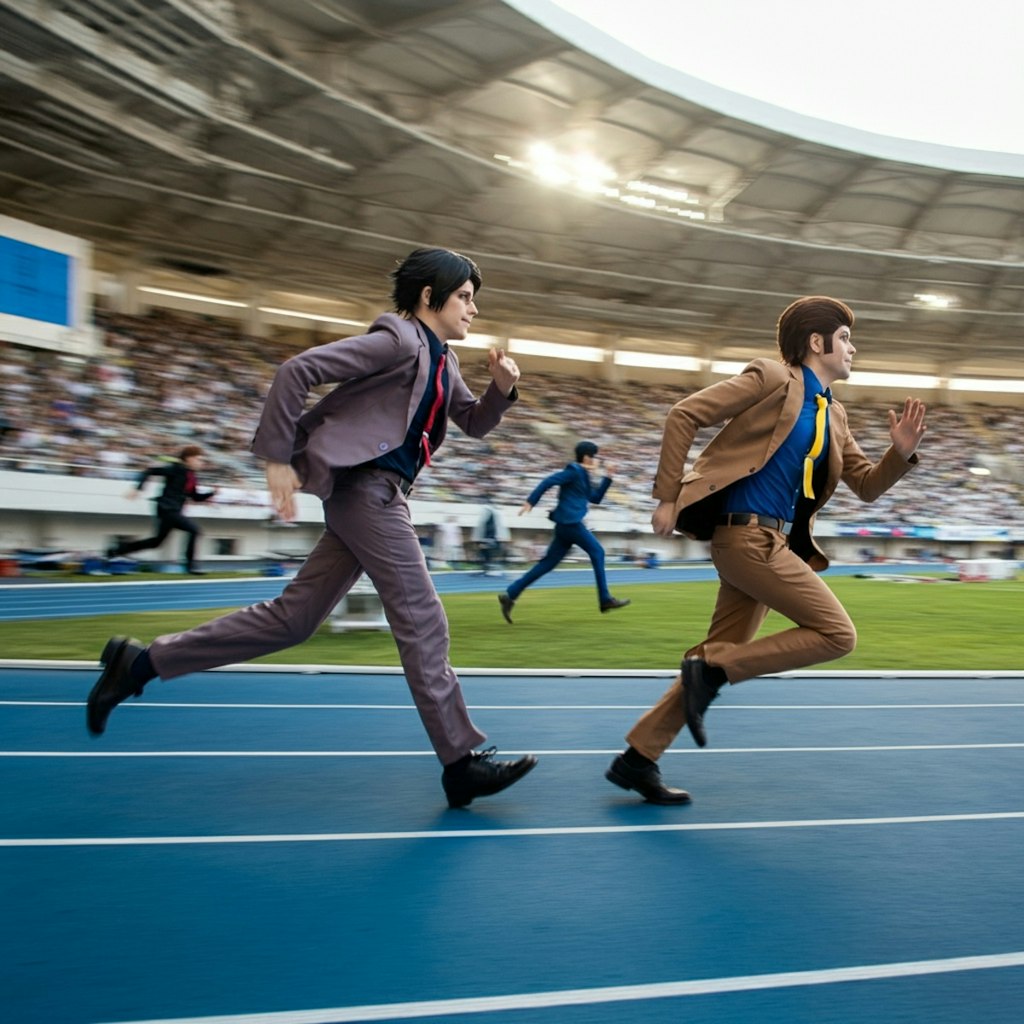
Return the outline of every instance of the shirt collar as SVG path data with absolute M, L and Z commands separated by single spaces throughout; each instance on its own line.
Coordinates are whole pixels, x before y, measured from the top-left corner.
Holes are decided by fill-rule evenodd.
M 447 351 L 447 345 L 441 342 L 435 333 L 421 320 L 417 320 L 426 335 L 431 353 L 432 357 L 436 359 L 443 353 Z
M 805 397 L 809 398 L 818 395 L 823 395 L 827 400 L 830 405 L 832 402 L 832 393 L 830 388 L 822 388 L 821 384 L 815 373 L 805 365 L 801 364 L 805 389 Z

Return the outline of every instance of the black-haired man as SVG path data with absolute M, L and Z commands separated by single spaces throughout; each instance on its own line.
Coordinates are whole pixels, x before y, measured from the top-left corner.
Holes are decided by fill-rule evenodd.
M 552 540 L 544 556 L 534 567 L 497 596 L 505 621 L 512 623 L 511 612 L 516 601 L 525 589 L 555 568 L 566 556 L 573 545 L 579 546 L 590 558 L 595 576 L 600 612 L 606 612 L 627 606 L 631 601 L 613 597 L 607 583 L 604 548 L 583 522 L 590 503 L 597 504 L 603 499 L 612 482 L 613 466 L 604 466 L 601 481 L 596 487 L 591 483 L 590 472 L 603 470 L 597 458 L 599 447 L 591 441 L 581 441 L 575 447 L 575 461 L 567 464 L 565 468 L 547 477 L 536 486 L 521 507 L 519 514 L 523 515 L 534 507 L 546 491 L 555 486 L 560 487 L 556 507 L 548 514 L 555 524 Z
M 449 636 L 445 613 L 431 581 L 406 500 L 415 479 L 444 439 L 449 417 L 469 436 L 482 437 L 494 428 L 517 397 L 518 366 L 496 347 L 488 353 L 492 381 L 479 399 L 468 390 L 447 342 L 465 339 L 478 309 L 474 301 L 482 280 L 474 261 L 447 249 L 430 248 L 413 251 L 392 274 L 395 313 L 381 314 L 365 334 L 312 348 L 286 361 L 275 374 L 252 447 L 265 460 L 269 493 L 278 515 L 287 522 L 296 518 L 295 491 L 313 493 L 323 501 L 326 529 L 300 570 L 278 598 L 221 617 L 187 632 L 159 637 L 146 647 L 126 638 L 112 638 L 101 659 L 106 667 L 89 697 L 87 723 L 92 733 L 102 733 L 112 708 L 157 676 L 163 679 L 243 661 L 297 644 L 311 636 L 365 571 L 374 584 L 394 636 L 411 693 L 436 754 L 443 765 L 442 784 L 450 806 L 459 807 L 508 787 L 528 772 L 537 760 L 494 761 L 493 750 L 473 752 L 487 738 L 471 721 L 457 677 L 448 660 Z M 308 412 L 304 408 L 310 389 L 323 384 L 338 385 Z

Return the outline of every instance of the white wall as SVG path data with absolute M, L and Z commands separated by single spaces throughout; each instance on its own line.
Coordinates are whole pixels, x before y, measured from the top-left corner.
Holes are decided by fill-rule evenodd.
M 0 552 L 28 548 L 60 549 L 74 552 L 101 553 L 120 535 L 144 537 L 153 531 L 153 507 L 148 495 L 160 492 L 154 484 L 133 501 L 128 496 L 136 491 L 131 481 L 7 471 L 0 471 Z M 202 525 L 201 558 L 210 558 L 216 538 L 234 538 L 237 558 L 257 559 L 272 551 L 298 553 L 310 550 L 324 526 L 319 499 L 299 494 L 296 526 L 271 525 L 271 511 L 264 492 L 222 488 L 214 501 L 188 505 L 186 512 Z M 610 552 L 623 549 L 631 531 L 640 535 L 636 546 L 660 550 L 667 557 L 702 558 L 705 547 L 682 539 L 664 540 L 651 534 L 648 520 L 634 521 L 619 513 L 595 509 L 588 519 L 589 526 L 603 536 Z M 415 491 L 409 501 L 415 525 L 428 536 L 433 526 L 454 515 L 468 541 L 483 511 L 483 505 L 416 500 Z M 519 505 L 500 507 L 515 544 L 546 543 L 552 526 L 544 511 L 538 509 L 519 517 Z M 173 533 L 158 552 L 142 552 L 141 556 L 173 561 L 181 545 L 181 536 Z
M 96 478 L 0 471 L 0 553 L 35 548 L 64 550 L 81 554 L 104 552 L 117 536 L 145 537 L 153 530 L 152 502 L 145 495 L 130 501 L 134 483 Z M 200 523 L 204 531 L 200 552 L 201 560 L 211 562 L 217 537 L 235 540 L 235 559 L 253 561 L 272 553 L 301 555 L 309 551 L 322 531 L 323 521 L 319 499 L 299 494 L 296 526 L 285 527 L 272 523 L 265 492 L 222 489 L 214 502 L 189 505 L 186 513 Z M 974 528 L 973 539 L 937 543 L 906 538 L 838 537 L 829 523 L 820 523 L 815 536 L 834 560 L 861 561 L 860 550 L 866 546 L 887 557 L 904 558 L 910 550 L 922 547 L 956 558 L 984 557 L 1004 545 L 986 540 L 982 530 Z M 663 539 L 652 534 L 648 516 L 630 520 L 625 513 L 593 509 L 586 522 L 601 538 L 611 559 L 626 548 L 657 551 L 664 559 L 706 560 L 708 545 L 681 538 Z M 418 501 L 413 491 L 410 504 L 414 522 L 423 535 L 431 535 L 431 527 L 454 515 L 468 540 L 483 511 L 483 505 Z M 537 508 L 520 518 L 518 506 L 501 506 L 513 543 L 523 553 L 549 541 L 551 526 L 545 512 Z M 159 551 L 139 553 L 156 561 L 176 561 L 179 555 L 182 537 L 174 532 Z M 159 491 L 153 486 L 145 494 Z

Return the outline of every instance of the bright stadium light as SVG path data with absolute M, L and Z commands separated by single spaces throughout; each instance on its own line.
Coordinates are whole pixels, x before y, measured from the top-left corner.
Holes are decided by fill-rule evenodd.
M 949 381 L 949 389 L 955 391 L 972 391 L 976 392 L 1024 394 L 1024 380 L 968 378 L 954 378 Z
M 699 199 L 688 191 L 638 179 L 618 181 L 615 169 L 589 153 L 577 151 L 570 153 L 560 151 L 548 142 L 535 142 L 528 149 L 524 157 L 519 158 L 507 153 L 494 153 L 494 159 L 516 169 L 530 172 L 539 180 L 554 187 L 572 189 L 585 194 L 618 201 L 635 208 L 693 220 L 705 220 L 706 212 L 694 208 L 699 204 Z
M 511 338 L 509 342 L 509 351 L 514 354 L 531 355 L 543 357 L 598 363 L 604 362 L 606 352 L 600 348 L 557 343 L 529 339 Z
M 458 348 L 481 349 L 488 350 L 493 347 L 501 348 L 504 340 L 494 335 L 482 334 L 471 334 L 464 339 L 454 339 L 449 342 L 450 346 Z
M 936 376 L 912 374 L 905 374 L 865 371 L 859 371 L 855 369 L 846 383 L 862 386 L 887 387 L 906 389 L 930 390 L 940 387 L 942 380 Z
M 732 376 L 741 373 L 747 364 L 743 362 L 721 361 L 712 361 L 710 367 L 712 373 L 719 375 Z
M 158 295 L 236 308 L 248 308 L 249 304 L 245 302 L 220 298 L 151 286 L 139 286 L 138 291 Z
M 696 372 L 701 370 L 704 364 L 700 359 L 695 357 L 626 350 L 619 350 L 614 353 L 614 365 L 677 370 L 687 372 Z
M 259 306 L 258 311 L 269 314 L 292 317 L 311 321 L 337 324 L 345 326 L 363 327 L 366 321 L 359 321 L 300 311 L 271 307 Z
M 951 296 L 932 293 L 915 293 L 913 297 L 915 301 L 926 307 L 934 309 L 948 309 L 956 305 L 956 300 Z

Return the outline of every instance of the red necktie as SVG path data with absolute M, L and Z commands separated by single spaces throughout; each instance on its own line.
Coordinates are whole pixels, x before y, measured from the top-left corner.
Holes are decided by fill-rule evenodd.
M 439 358 L 435 380 L 435 396 L 422 432 L 422 446 L 424 454 L 424 464 L 428 466 L 431 464 L 431 452 L 429 435 L 444 399 L 443 380 L 443 374 L 445 366 L 446 355 L 442 353 Z

